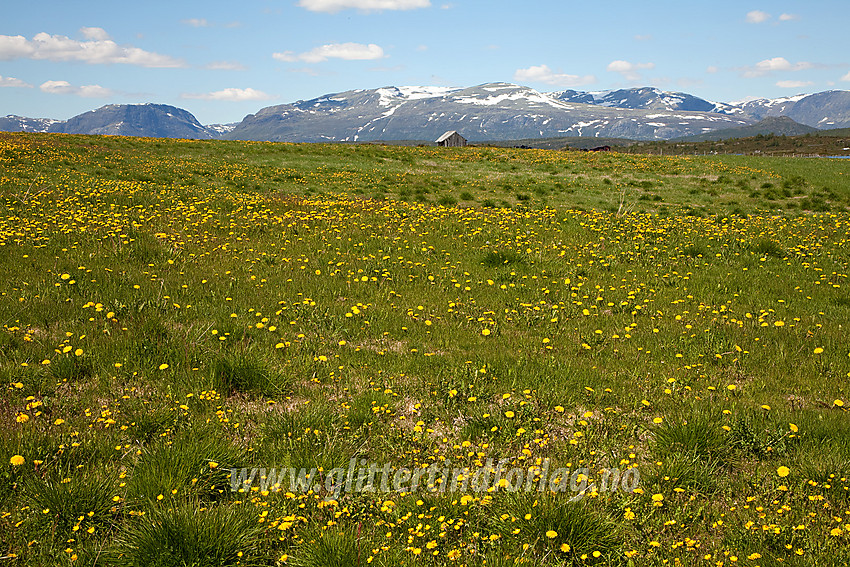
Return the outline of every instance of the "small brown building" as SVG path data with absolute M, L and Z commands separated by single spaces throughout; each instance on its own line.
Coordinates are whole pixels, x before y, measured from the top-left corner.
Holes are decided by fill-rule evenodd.
M 467 144 L 467 140 L 456 131 L 449 131 L 440 136 L 436 141 L 436 145 L 444 147 L 465 147 Z

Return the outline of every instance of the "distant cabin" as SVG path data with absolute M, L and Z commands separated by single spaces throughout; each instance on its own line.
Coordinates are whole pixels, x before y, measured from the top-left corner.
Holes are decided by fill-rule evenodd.
M 436 141 L 436 145 L 444 147 L 465 147 L 467 144 L 467 140 L 456 131 L 449 131 L 440 136 Z

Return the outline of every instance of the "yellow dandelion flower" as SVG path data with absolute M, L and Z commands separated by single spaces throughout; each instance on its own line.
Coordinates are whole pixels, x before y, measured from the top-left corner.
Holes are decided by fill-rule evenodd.
M 558 533 L 554 530 L 548 530 L 546 533 L 546 537 L 550 539 L 556 538 L 558 535 Z
M 23 456 L 19 455 L 16 454 L 10 458 L 10 464 L 14 466 L 19 466 L 25 463 L 25 459 Z
M 777 468 L 777 475 L 780 477 L 787 477 L 790 473 L 790 469 L 785 466 L 781 466 Z
M 169 366 L 167 363 L 161 363 L 158 368 L 160 371 L 165 370 L 170 367 Z

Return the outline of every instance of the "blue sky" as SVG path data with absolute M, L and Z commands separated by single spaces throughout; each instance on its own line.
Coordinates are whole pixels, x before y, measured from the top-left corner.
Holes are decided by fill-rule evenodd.
M 166 2 L 158 0 L 132 4 L 85 0 L 72 2 L 49 0 L 38 3 L 8 2 L 0 24 L 0 113 L 64 119 L 109 103 L 157 102 L 186 108 L 203 123 L 233 122 L 264 107 L 351 89 L 411 85 L 468 86 L 497 81 L 516 82 L 545 92 L 564 89 L 603 90 L 635 86 L 654 86 L 726 102 L 755 97 L 773 98 L 832 89 L 850 90 L 850 51 L 846 47 L 846 28 L 850 19 L 850 2 L 843 0 L 778 1 L 756 0 L 720 0 L 698 4 L 664 0 L 643 2 L 550 0 L 503 1 L 465 0 L 309 0 L 218 2 Z

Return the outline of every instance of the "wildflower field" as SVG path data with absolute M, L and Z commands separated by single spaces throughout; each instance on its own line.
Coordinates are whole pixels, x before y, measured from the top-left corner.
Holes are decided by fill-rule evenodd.
M 835 160 L 735 157 L 669 157 L 487 148 L 414 148 L 368 145 L 307 145 L 1 133 L 0 152 L 0 565 L 202 566 L 517 565 L 845 565 L 850 563 L 850 305 L 850 162 Z M 413 470 L 423 481 L 413 490 L 328 483 L 330 470 L 350 470 L 351 464 Z M 490 463 L 526 474 L 523 480 L 492 475 L 484 488 L 423 474 L 435 466 L 486 470 Z M 316 470 L 305 485 L 263 476 L 287 468 Z M 639 482 L 625 489 L 607 484 L 612 469 Z M 558 491 L 567 477 L 583 488 Z

